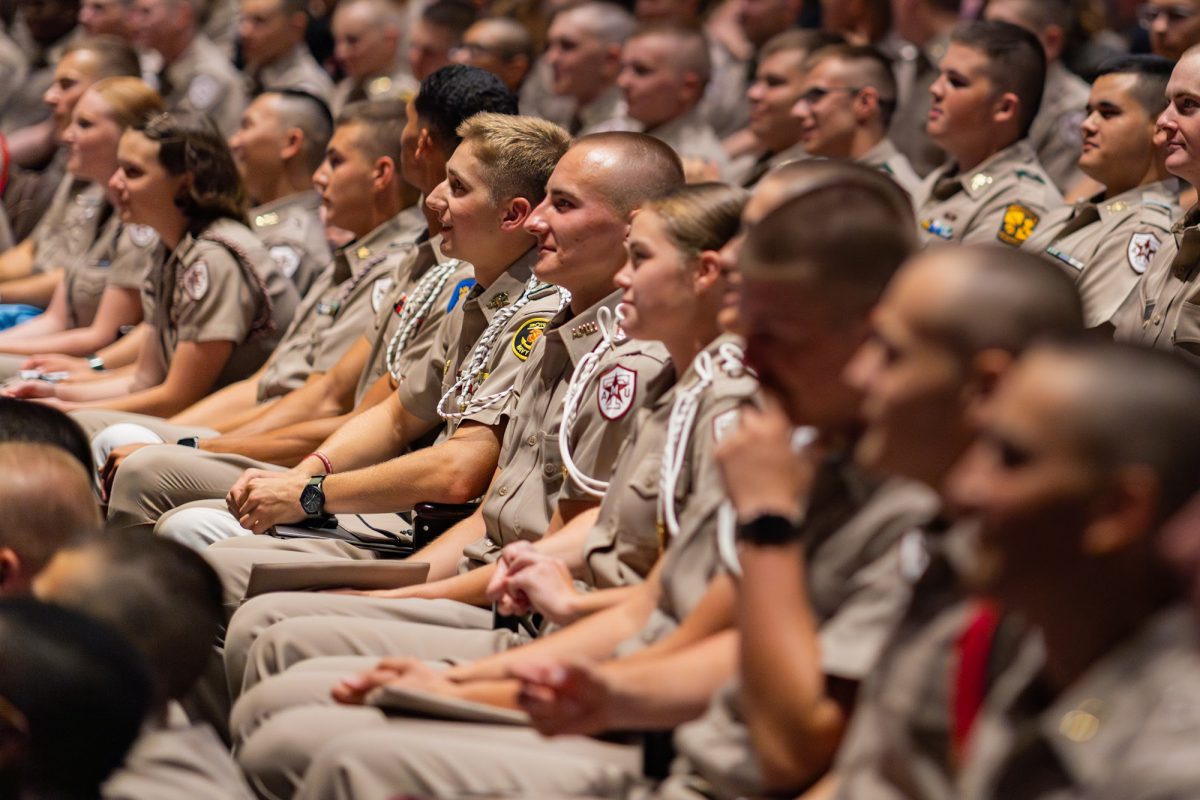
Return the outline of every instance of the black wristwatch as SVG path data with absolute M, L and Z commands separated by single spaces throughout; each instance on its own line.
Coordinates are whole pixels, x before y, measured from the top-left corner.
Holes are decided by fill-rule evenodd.
M 322 486 L 326 476 L 319 475 L 310 478 L 302 491 L 300 498 L 300 505 L 308 517 L 312 518 L 322 516 L 324 512 L 325 497 Z
M 800 534 L 799 527 L 791 520 L 781 515 L 769 514 L 763 514 L 748 522 L 738 525 L 738 539 L 756 546 L 778 546 L 792 543 L 797 540 Z
M 176 443 L 178 445 L 198 449 L 198 445 L 200 438 L 199 436 L 190 436 L 178 439 Z

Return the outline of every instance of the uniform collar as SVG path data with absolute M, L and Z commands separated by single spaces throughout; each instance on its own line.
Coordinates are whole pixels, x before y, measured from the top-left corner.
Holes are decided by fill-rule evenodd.
M 569 306 L 564 308 L 555 316 L 547 330 L 546 334 L 555 333 L 563 342 L 572 363 L 577 363 L 601 341 L 602 337 L 599 320 L 600 309 L 605 308 L 615 316 L 616 309 L 621 300 L 622 290 L 617 290 L 579 314 L 572 317 Z
M 521 296 L 533 272 L 533 267 L 537 260 L 537 248 L 531 248 L 511 265 L 489 286 L 485 288 L 477 283 L 464 305 L 474 303 L 489 322 L 496 311 L 517 301 Z
M 398 217 L 394 217 L 388 219 L 364 236 L 339 249 L 335 256 L 335 265 L 334 281 L 339 283 L 358 271 L 367 261 L 376 262 L 390 250 L 395 248 L 401 237 L 401 225 Z
M 1048 709 L 1037 716 L 1038 733 L 1048 744 L 1077 785 L 1097 786 L 1110 775 L 1141 727 L 1130 722 L 1164 710 L 1162 695 L 1181 664 L 1188 664 L 1194 670 L 1197 642 L 1194 619 L 1189 608 L 1175 604 L 1151 616 L 1136 633 L 1090 667 L 1084 675 L 1054 700 Z M 1193 720 L 1195 714 L 1181 714 L 1180 719 Z
M 650 135 L 669 143 L 676 142 L 681 144 L 693 142 L 707 124 L 700 115 L 699 107 L 695 106 L 683 114 L 662 124 L 652 131 L 646 131 Z
M 299 44 L 279 57 L 274 61 L 262 66 L 257 73 L 257 77 L 260 83 L 266 84 L 277 78 L 284 76 L 290 71 L 299 67 L 303 58 L 303 44 Z
M 1115 215 L 1126 215 L 1149 199 L 1157 199 L 1170 205 L 1172 197 L 1177 199 L 1179 191 L 1179 182 L 1177 178 L 1170 178 L 1166 180 L 1132 188 L 1109 200 L 1102 199 L 1102 195 L 1098 195 L 1089 201 L 1098 207 L 1102 219 L 1107 220 Z
M 1036 157 L 1032 147 L 1027 139 L 1022 139 L 992 155 L 974 169 L 956 176 L 961 183 L 965 192 L 974 200 L 985 194 L 993 183 L 997 174 L 1009 168 L 1030 165 Z
M 601 123 L 625 116 L 625 105 L 621 91 L 614 85 L 590 103 L 578 109 L 577 115 L 582 124 L 581 130 L 585 130 Z
M 899 153 L 890 139 L 885 136 L 857 160 L 861 164 L 877 169 L 883 169 Z
M 320 204 L 320 198 L 314 190 L 306 190 L 284 196 L 268 203 L 256 207 L 250 211 L 249 218 L 255 230 L 274 226 L 282 220 L 282 212 L 294 207 L 309 212 L 316 211 Z

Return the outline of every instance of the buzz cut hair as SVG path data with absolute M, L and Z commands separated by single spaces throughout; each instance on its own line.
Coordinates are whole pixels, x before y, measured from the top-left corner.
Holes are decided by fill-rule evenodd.
M 1175 62 L 1159 56 L 1141 54 L 1121 56 L 1105 62 L 1101 65 L 1096 77 L 1117 74 L 1131 75 L 1135 77 L 1134 85 L 1131 93 L 1151 118 L 1156 118 L 1167 106 L 1166 90 Z
M 770 56 L 780 52 L 799 52 L 805 57 L 817 50 L 846 43 L 845 37 L 841 34 L 827 31 L 804 29 L 791 29 L 775 35 L 766 42 L 761 49 L 758 59 L 760 63 Z
M 276 98 L 276 108 L 283 129 L 299 128 L 305 135 L 300 154 L 301 160 L 310 171 L 314 171 L 320 166 L 333 131 L 334 123 L 329 108 L 322 99 L 308 92 L 294 89 L 285 89 L 263 92 Z
M 405 102 L 398 100 L 385 99 L 381 100 L 353 102 L 345 106 L 338 116 L 336 123 L 338 128 L 352 125 L 356 127 L 356 143 L 371 159 L 388 158 L 399 168 L 401 156 L 401 136 L 405 123 Z
M 1027 135 L 1041 105 L 1046 75 L 1046 56 L 1041 43 L 1033 33 L 1019 26 L 999 21 L 976 21 L 959 26 L 951 34 L 950 43 L 967 47 L 983 55 L 986 59 L 985 74 L 997 93 L 1013 93 L 1018 99 L 1018 120 L 1021 138 Z
M 696 26 L 667 22 L 656 22 L 640 26 L 630 38 L 630 40 L 653 37 L 662 37 L 671 40 L 671 63 L 684 74 L 690 73 L 696 75 L 702 86 L 707 85 L 711 77 L 712 69 L 708 40 L 701 29 Z
M 573 141 L 569 149 L 584 147 L 608 149 L 618 156 L 619 165 L 612 170 L 611 174 L 598 180 L 610 206 L 622 215 L 627 215 L 648 202 L 659 198 L 685 184 L 683 166 L 679 156 L 671 147 L 655 137 L 642 133 L 620 132 L 606 132 L 586 135 Z
M 487 177 L 489 198 L 497 206 L 517 197 L 524 197 L 535 207 L 546 195 L 546 184 L 557 163 L 570 145 L 571 135 L 561 127 L 541 118 L 484 112 L 474 115 L 463 122 L 456 131 L 462 142 L 470 144 Z
M 871 45 L 859 45 L 842 44 L 819 48 L 807 58 L 804 67 L 807 72 L 820 63 L 830 60 L 834 60 L 846 64 L 855 74 L 855 88 L 873 87 L 879 95 L 878 106 L 880 110 L 882 124 L 886 130 L 897 105 L 897 86 L 890 60 L 880 51 Z
M 637 26 L 636 18 L 621 6 L 606 0 L 585 0 L 567 6 L 558 12 L 559 15 L 571 14 L 588 34 L 598 39 L 607 45 L 620 45 L 635 33 Z
M 1008 0 L 1014 4 L 1019 15 L 1032 30 L 1041 31 L 1051 26 L 1055 26 L 1067 32 L 1074 24 L 1075 12 L 1071 0 Z

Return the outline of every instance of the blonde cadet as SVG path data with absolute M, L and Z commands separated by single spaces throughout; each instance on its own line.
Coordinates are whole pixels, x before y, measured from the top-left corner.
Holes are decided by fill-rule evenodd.
M 123 326 L 136 324 L 141 318 L 140 291 L 144 274 L 152 264 L 157 246 L 157 234 L 143 226 L 125 226 L 106 197 L 94 210 L 98 218 L 109 217 L 96 228 L 86 250 L 66 264 L 62 282 L 43 316 L 0 334 L 0 352 L 15 354 L 12 358 L 0 357 L 0 377 L 11 377 L 24 362 L 25 356 L 43 353 L 90 354 L 111 343 Z M 77 103 L 64 137 L 69 149 L 68 167 L 74 179 L 105 188 L 117 166 L 117 143 L 125 127 L 143 122 L 163 107 L 158 96 L 137 78 L 105 78 L 92 86 Z
M 1039 106 L 1044 80 L 1044 52 L 1038 40 L 1026 30 L 1004 22 L 976 22 L 956 29 L 940 65 L 940 75 L 930 89 L 932 100 L 927 126 L 928 137 L 946 150 L 952 160 L 927 176 L 916 195 L 917 219 L 923 245 L 944 242 L 996 242 L 1018 248 L 1032 235 L 1046 214 L 1061 203 L 1061 195 L 1045 173 L 1025 137 Z
M 1078 163 L 1085 174 L 1106 187 L 1099 195 L 1052 212 L 1024 248 L 1045 254 L 1064 268 L 1076 281 L 1084 304 L 1086 325 L 1092 327 L 1108 323 L 1150 265 L 1159 249 L 1170 239 L 1173 220 L 1183 215 L 1179 203 L 1180 182 L 1168 173 L 1164 162 L 1167 153 L 1156 145 L 1156 118 L 1166 105 L 1165 89 L 1172 67 L 1171 62 L 1151 56 L 1134 56 L 1105 66 L 1092 87 L 1087 116 L 1083 122 L 1084 150 Z
M 245 377 L 261 366 L 291 319 L 298 299 L 294 288 L 275 267 L 244 223 L 241 187 L 227 146 L 210 122 L 203 117 L 160 115 L 141 128 L 124 132 L 118 150 L 119 168 L 111 180 L 125 221 L 153 226 L 170 253 L 163 265 L 147 274 L 142 296 L 148 328 L 137 362 L 110 377 L 83 384 L 20 383 L 9 390 L 18 396 L 56 398 L 56 404 L 72 409 L 88 406 L 161 415 L 176 413 L 213 388 Z

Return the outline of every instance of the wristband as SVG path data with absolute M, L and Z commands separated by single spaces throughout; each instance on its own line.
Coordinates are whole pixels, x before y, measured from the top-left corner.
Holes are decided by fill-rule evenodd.
M 317 458 L 323 465 L 326 474 L 332 474 L 334 471 L 331 460 L 323 453 L 319 451 L 315 451 L 309 454 L 309 457 Z
M 87 362 L 90 369 L 94 371 L 102 371 L 106 368 L 102 357 L 93 354 L 87 358 Z
M 780 515 L 770 514 L 763 514 L 748 522 L 738 525 L 738 540 L 757 546 L 779 546 L 789 544 L 799 539 L 800 535 L 800 528 L 789 519 Z

